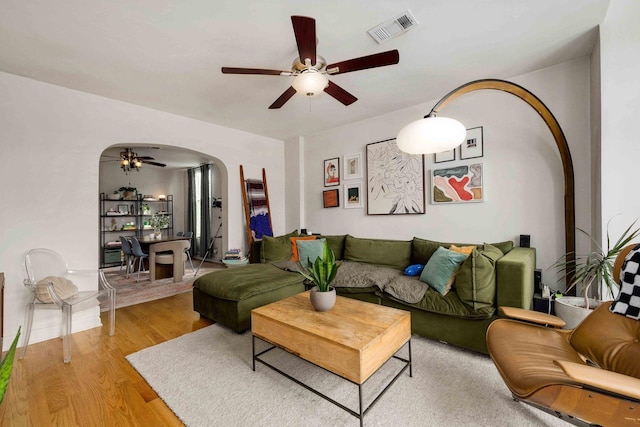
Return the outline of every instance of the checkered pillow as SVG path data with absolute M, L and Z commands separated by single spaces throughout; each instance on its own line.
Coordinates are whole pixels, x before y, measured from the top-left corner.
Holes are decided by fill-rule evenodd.
M 616 300 L 611 304 L 610 311 L 613 313 L 617 313 L 636 320 L 640 320 L 640 243 L 632 249 L 626 257 L 621 270 L 621 288 Z

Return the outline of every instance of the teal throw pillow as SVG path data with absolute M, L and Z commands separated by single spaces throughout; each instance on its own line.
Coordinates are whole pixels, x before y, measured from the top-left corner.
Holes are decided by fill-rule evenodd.
M 310 240 L 298 240 L 297 243 L 300 263 L 306 268 L 308 267 L 308 261 L 314 263 L 317 258 L 322 258 L 324 246 L 326 239 L 322 239 Z
M 455 274 L 458 267 L 467 257 L 467 255 L 449 250 L 443 247 L 439 247 L 430 258 L 420 276 L 420 280 L 424 282 L 444 296 L 450 288 Z

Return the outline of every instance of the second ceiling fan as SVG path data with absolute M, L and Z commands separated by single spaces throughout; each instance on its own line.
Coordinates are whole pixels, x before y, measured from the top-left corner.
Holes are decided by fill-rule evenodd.
M 299 55 L 294 61 L 290 71 L 250 68 L 222 67 L 221 72 L 227 74 L 242 74 L 292 76 L 296 78 L 293 83 L 268 109 L 279 109 L 297 92 L 311 96 L 323 91 L 347 106 L 355 102 L 357 98 L 339 86 L 327 79 L 326 75 L 332 75 L 396 64 L 399 62 L 399 52 L 395 50 L 388 51 L 334 63 L 327 65 L 326 60 L 316 53 L 316 32 L 315 19 L 302 16 L 291 16 L 292 22 Z

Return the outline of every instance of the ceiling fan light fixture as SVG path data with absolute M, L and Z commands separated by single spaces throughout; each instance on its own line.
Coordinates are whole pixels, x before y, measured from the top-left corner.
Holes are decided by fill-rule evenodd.
M 327 87 L 329 82 L 327 77 L 323 74 L 313 69 L 308 69 L 295 77 L 292 86 L 298 94 L 301 94 L 307 96 L 315 96 L 322 92 Z
M 396 142 L 399 149 L 410 154 L 427 154 L 444 152 L 453 149 L 462 143 L 466 136 L 466 130 L 463 124 L 453 118 L 439 117 L 434 115 L 430 115 L 422 119 L 413 122 L 404 127 L 398 134 L 396 138 Z

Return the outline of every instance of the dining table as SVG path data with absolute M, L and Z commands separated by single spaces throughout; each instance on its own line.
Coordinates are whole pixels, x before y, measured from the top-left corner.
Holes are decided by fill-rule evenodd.
M 189 245 L 186 241 L 190 240 L 189 237 L 174 235 L 164 235 L 152 238 L 148 235 L 139 239 L 143 252 L 149 253 L 149 264 L 150 280 L 153 281 L 173 276 L 174 282 L 178 282 L 182 281 L 184 274 L 184 251 Z M 168 258 L 166 255 L 173 255 L 170 263 L 166 263 Z

